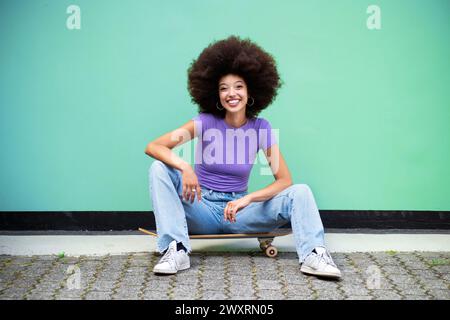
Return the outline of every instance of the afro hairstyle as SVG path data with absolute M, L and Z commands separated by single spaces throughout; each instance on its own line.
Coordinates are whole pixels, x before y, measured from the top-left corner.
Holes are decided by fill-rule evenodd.
M 223 40 L 213 42 L 204 49 L 196 60 L 192 62 L 188 69 L 188 89 L 192 102 L 199 106 L 199 112 L 208 113 L 220 116 L 221 118 L 225 117 L 226 109 L 220 110 L 216 107 L 216 103 L 220 101 L 218 90 L 218 83 L 221 77 L 230 74 L 238 75 L 243 78 L 247 85 L 249 96 L 254 99 L 253 106 L 246 106 L 246 116 L 249 118 L 255 118 L 261 111 L 269 106 L 273 102 L 282 83 L 277 70 L 275 60 L 271 55 L 249 39 L 242 39 L 233 35 Z

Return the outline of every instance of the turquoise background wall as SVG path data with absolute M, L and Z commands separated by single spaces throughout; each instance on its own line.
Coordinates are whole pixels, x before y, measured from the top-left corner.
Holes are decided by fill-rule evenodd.
M 152 209 L 148 194 L 147 172 L 152 159 L 143 153 L 147 142 L 187 121 L 198 111 L 187 93 L 187 67 L 211 41 L 224 38 L 232 34 L 250 38 L 272 53 L 277 61 L 284 85 L 272 106 L 261 114 L 280 130 L 280 145 L 296 183 L 309 183 L 320 209 L 393 210 L 450 210 L 450 59 L 450 4 L 449 0 L 329 1 L 196 0 L 182 1 L 86 1 L 21 1 L 3 0 L 0 4 L 0 149 L 0 211 L 143 211 Z M 77 4 L 81 10 L 81 30 L 69 30 L 66 26 L 67 6 Z M 368 30 L 366 8 L 373 3 L 381 8 L 381 30 Z M 272 177 L 259 175 L 260 165 L 256 165 L 251 176 L 250 190 L 260 189 L 272 181 Z

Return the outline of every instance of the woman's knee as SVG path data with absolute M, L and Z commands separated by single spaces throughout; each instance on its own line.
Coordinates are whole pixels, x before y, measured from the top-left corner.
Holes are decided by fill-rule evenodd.
M 161 161 L 160 160 L 156 160 L 150 165 L 148 173 L 149 173 L 150 178 L 151 177 L 157 176 L 163 173 L 168 171 L 168 169 L 166 165 Z
M 312 192 L 310 188 L 307 184 L 295 184 L 290 187 L 292 190 L 291 194 L 295 197 L 304 198 L 310 195 Z

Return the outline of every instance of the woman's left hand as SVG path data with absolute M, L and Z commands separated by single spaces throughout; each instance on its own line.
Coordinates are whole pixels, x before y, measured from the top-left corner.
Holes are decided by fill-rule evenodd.
M 251 198 L 247 195 L 243 197 L 229 202 L 228 202 L 224 210 L 224 219 L 225 221 L 229 220 L 231 222 L 236 222 L 236 215 L 239 210 L 243 208 L 244 208 L 251 203 Z

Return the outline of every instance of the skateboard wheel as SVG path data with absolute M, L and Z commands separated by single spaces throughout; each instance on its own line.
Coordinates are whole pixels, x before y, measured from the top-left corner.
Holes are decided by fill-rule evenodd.
M 277 251 L 276 247 L 272 246 L 268 246 L 265 250 L 265 253 L 268 257 L 273 258 L 277 256 L 278 250 Z

